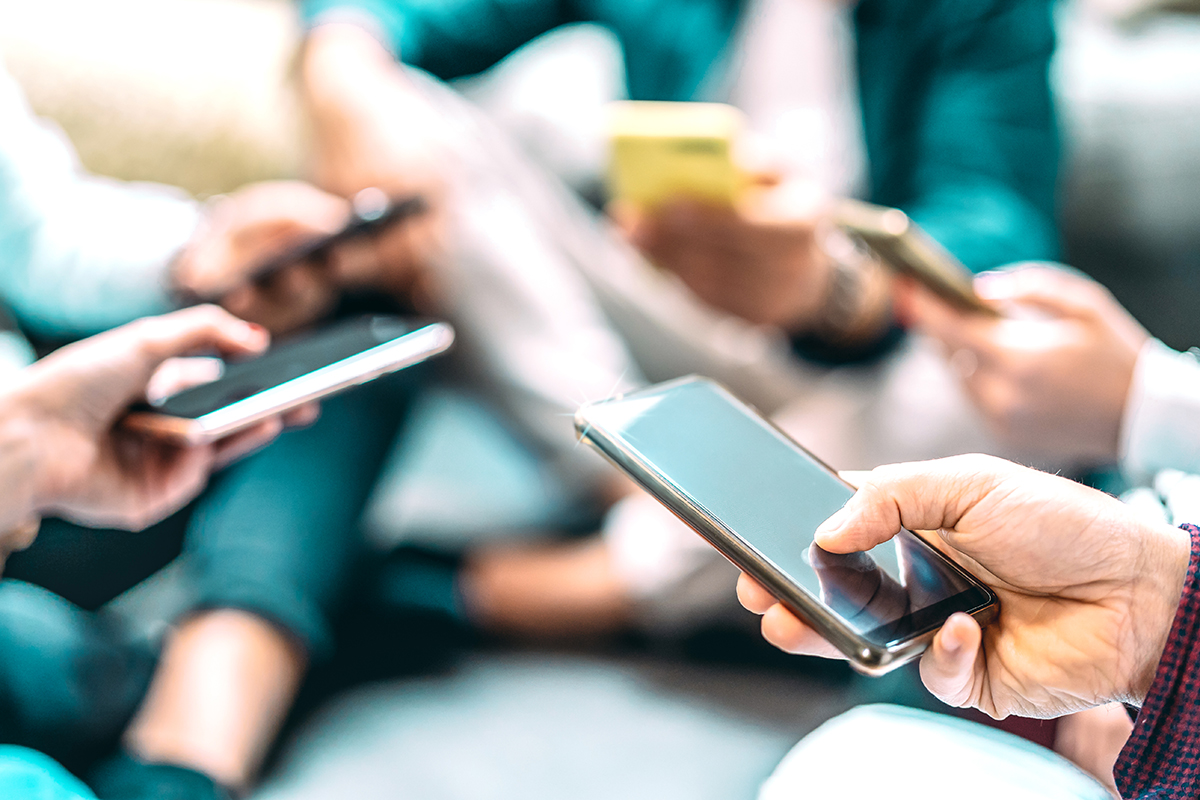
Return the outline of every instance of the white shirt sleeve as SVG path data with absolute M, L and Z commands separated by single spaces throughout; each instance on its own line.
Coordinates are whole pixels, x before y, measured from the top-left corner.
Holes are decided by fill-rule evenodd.
M 74 151 L 62 133 L 35 117 L 13 79 L 0 68 L 0 301 L 9 307 L 29 331 L 56 336 L 87 335 L 140 317 L 168 311 L 174 306 L 164 281 L 170 262 L 191 236 L 200 218 L 197 204 L 180 191 L 157 185 L 124 183 L 88 175 L 82 171 Z
M 1136 480 L 1145 480 L 1160 470 L 1173 469 L 1191 473 L 1200 473 L 1200 361 L 1193 352 L 1180 353 L 1155 340 L 1149 340 L 1139 353 L 1122 425 L 1121 448 L 1122 466 L 1127 475 Z

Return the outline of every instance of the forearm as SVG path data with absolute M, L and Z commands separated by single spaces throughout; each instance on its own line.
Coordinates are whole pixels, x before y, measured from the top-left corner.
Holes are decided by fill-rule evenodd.
M 388 50 L 365 29 L 349 24 L 326 24 L 314 30 L 306 42 L 301 69 L 303 97 L 313 126 L 316 182 L 327 190 L 347 197 L 372 184 L 393 192 L 400 189 L 389 182 L 397 175 L 408 176 L 414 166 L 402 157 L 397 163 L 396 150 L 405 153 L 409 140 L 423 135 L 429 112 L 423 109 L 403 70 L 398 67 Z
M 793 352 L 810 361 L 833 365 L 871 361 L 890 352 L 903 335 L 894 318 L 891 275 L 877 260 L 859 257 L 844 260 L 835 258 L 821 318 L 814 326 L 792 336 Z

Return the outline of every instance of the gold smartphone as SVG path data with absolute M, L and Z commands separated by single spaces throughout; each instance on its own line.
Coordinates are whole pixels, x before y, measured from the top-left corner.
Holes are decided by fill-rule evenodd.
M 892 540 L 863 553 L 833 554 L 814 544 L 814 530 L 852 496 L 855 490 L 823 463 L 718 383 L 692 376 L 580 408 L 575 425 L 580 436 L 694 530 L 734 564 L 756 580 L 847 657 L 854 668 L 869 675 L 881 675 L 919 656 L 951 614 L 964 611 L 986 625 L 1000 609 L 996 595 L 984 584 L 911 531 L 903 530 Z
M 642 209 L 652 209 L 672 199 L 681 197 L 719 204 L 733 205 L 745 184 L 745 177 L 735 162 L 735 148 L 744 128 L 743 114 L 732 106 L 716 103 L 628 101 L 610 104 L 609 132 L 611 149 L 608 176 L 609 191 L 612 198 Z
M 260 357 L 227 365 L 222 376 L 215 381 L 180 392 L 156 404 L 135 407 L 121 422 L 125 428 L 186 445 L 211 443 L 274 416 L 413 365 L 446 351 L 454 341 L 454 330 L 444 322 L 414 321 L 392 316 L 372 315 L 350 319 L 319 331 L 283 341 Z
M 897 272 L 911 277 L 960 310 L 996 317 L 1001 316 L 997 310 L 983 301 L 974 291 L 972 273 L 956 258 L 912 221 L 903 211 L 849 199 L 836 203 L 832 216 L 833 223 L 852 236 L 860 240 L 886 264 Z

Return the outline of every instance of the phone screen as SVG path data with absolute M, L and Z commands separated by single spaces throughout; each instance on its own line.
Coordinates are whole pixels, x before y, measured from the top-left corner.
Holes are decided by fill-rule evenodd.
M 596 405 L 586 410 L 588 422 L 632 451 L 660 477 L 846 622 L 847 626 L 870 641 L 884 645 L 939 624 L 954 610 L 972 611 L 988 603 L 988 594 L 952 567 L 927 544 L 908 531 L 867 552 L 846 555 L 832 554 L 814 544 L 815 529 L 850 498 L 854 491 L 811 456 L 745 406 L 709 381 L 694 381 Z
M 372 316 L 347 321 L 317 332 L 301 335 L 275 345 L 264 355 L 248 360 L 227 364 L 221 379 L 179 393 L 154 406 L 153 411 L 170 416 L 195 419 L 249 397 L 370 349 L 414 331 L 419 326 L 396 317 Z

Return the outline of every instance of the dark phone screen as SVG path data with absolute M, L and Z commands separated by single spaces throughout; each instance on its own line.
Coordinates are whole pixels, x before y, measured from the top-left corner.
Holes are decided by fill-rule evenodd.
M 227 364 L 222 377 L 216 381 L 193 388 L 172 396 L 151 410 L 174 417 L 195 419 L 256 394 L 405 335 L 417 329 L 418 325 L 396 317 L 369 316 L 339 323 L 329 328 L 284 340 L 257 358 Z
M 748 409 L 708 382 L 694 382 L 599 405 L 587 411 L 590 422 L 640 455 L 653 470 L 773 564 L 789 578 L 840 616 L 852 630 L 881 645 L 940 623 L 952 610 L 970 610 L 984 605 L 989 597 L 936 555 L 931 547 L 907 531 L 868 552 L 845 555 L 829 554 L 814 543 L 815 529 L 851 497 L 854 492 L 814 459 Z

